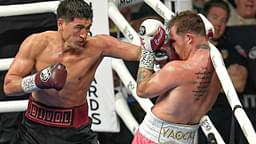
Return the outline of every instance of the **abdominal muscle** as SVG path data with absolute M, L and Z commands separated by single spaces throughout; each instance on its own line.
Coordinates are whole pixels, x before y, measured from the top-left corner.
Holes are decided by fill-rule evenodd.
M 69 72 L 70 75 L 66 81 L 64 88 L 62 90 L 58 91 L 54 89 L 46 89 L 35 92 L 32 93 L 32 96 L 35 101 L 42 103 L 48 106 L 64 108 L 69 108 L 79 106 L 83 104 L 87 104 L 87 100 L 86 95 L 87 97 L 87 92 L 91 85 L 91 83 L 94 77 L 93 75 L 93 71 L 87 73 L 87 75 L 82 77 L 83 78 L 77 78 L 80 76 L 75 76 L 70 73 Z
M 62 91 L 58 92 L 55 91 L 57 90 L 45 90 L 47 91 L 36 92 L 32 94 L 33 99 L 36 101 L 51 107 L 66 108 L 70 108 L 82 105 L 82 104 L 87 103 L 86 94 L 85 90 L 83 93 L 84 94 L 79 94 L 79 92 L 65 93 L 63 96 L 62 92 L 63 93 Z
M 58 61 L 65 65 L 67 70 L 68 76 L 63 89 L 59 91 L 58 91 L 54 89 L 46 89 L 34 92 L 32 94 L 33 99 L 38 102 L 42 103 L 48 106 L 63 108 L 69 108 L 79 106 L 83 104 L 87 104 L 87 100 L 86 98 L 88 89 L 89 89 L 94 78 L 94 75 L 98 65 L 99 65 L 101 59 L 97 56 L 91 57 L 86 55 L 86 54 L 83 54 L 79 55 L 71 55 L 65 56 L 61 59 L 54 58 L 52 59 L 48 62 L 43 63 L 41 59 L 41 61 L 37 63 L 37 69 L 41 69 L 45 67 L 51 63 Z

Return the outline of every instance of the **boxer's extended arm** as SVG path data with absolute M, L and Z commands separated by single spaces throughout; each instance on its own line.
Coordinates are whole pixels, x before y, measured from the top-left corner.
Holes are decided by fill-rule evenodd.
M 140 57 L 140 46 L 135 45 L 128 42 L 122 41 L 111 36 L 107 35 L 97 35 L 95 38 L 96 43 L 93 44 L 100 50 L 103 57 L 106 56 L 112 57 L 119 58 L 131 61 L 138 61 Z

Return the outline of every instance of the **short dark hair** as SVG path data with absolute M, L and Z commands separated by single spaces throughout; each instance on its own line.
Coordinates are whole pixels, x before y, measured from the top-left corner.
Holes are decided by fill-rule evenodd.
M 67 21 L 71 21 L 75 19 L 73 18 L 83 18 L 92 19 L 93 17 L 93 11 L 90 5 L 83 0 L 62 0 L 58 6 L 57 11 L 57 18 L 62 18 Z
M 225 11 L 227 12 L 227 17 L 226 22 L 227 22 L 230 16 L 230 9 L 227 3 L 223 0 L 211 0 L 207 2 L 206 2 L 204 6 L 204 14 L 207 16 L 209 12 L 209 10 L 213 7 L 217 7 L 221 8 Z
M 194 11 L 188 10 L 184 11 L 182 11 L 178 13 L 168 22 L 168 27 L 176 26 L 177 29 L 176 30 L 177 34 L 184 34 L 188 32 L 190 32 L 204 36 L 206 36 L 205 28 L 204 23 L 200 16 Z

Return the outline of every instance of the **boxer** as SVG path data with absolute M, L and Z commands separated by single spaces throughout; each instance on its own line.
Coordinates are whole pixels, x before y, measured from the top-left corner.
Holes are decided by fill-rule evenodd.
M 87 99 L 85 95 L 94 79 L 94 75 L 99 65 L 104 57 L 112 57 L 135 61 L 140 59 L 141 47 L 122 41 L 108 35 L 99 34 L 95 36 L 90 36 L 90 29 L 92 24 L 93 14 L 92 8 L 83 0 L 64 0 L 59 3 L 57 10 L 57 21 L 58 31 L 47 31 L 30 35 L 22 43 L 17 54 L 6 75 L 4 83 L 4 91 L 7 96 L 15 96 L 27 93 L 31 93 L 27 109 L 25 113 L 24 119 L 15 136 L 12 141 L 13 144 L 25 144 L 29 143 L 38 144 L 62 144 L 79 143 L 94 144 L 98 143 L 97 136 L 91 129 L 91 121 L 88 115 L 88 106 Z M 161 39 L 161 35 L 151 39 Z M 152 45 L 154 48 L 156 45 Z
M 178 59 L 173 59 L 167 63 L 158 71 L 154 73 L 153 66 L 153 60 L 154 56 L 152 53 L 156 51 L 151 45 L 144 45 L 141 55 L 140 63 L 137 75 L 137 96 L 144 98 L 152 98 L 157 97 L 156 103 L 146 115 L 143 121 L 140 125 L 131 144 L 155 144 L 159 143 L 172 144 L 193 144 L 195 140 L 195 134 L 198 129 L 200 120 L 211 108 L 215 101 L 220 90 L 220 83 L 217 76 L 211 61 L 208 40 L 208 36 L 203 21 L 199 15 L 192 11 L 184 11 L 179 13 L 169 21 L 167 27 L 169 30 L 169 40 L 167 49 L 173 49 L 178 56 Z M 143 51 L 150 51 L 144 54 Z M 143 26 L 147 28 L 151 26 Z

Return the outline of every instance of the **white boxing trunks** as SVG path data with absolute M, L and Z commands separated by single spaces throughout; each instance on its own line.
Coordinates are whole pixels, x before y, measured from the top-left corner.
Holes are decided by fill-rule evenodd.
M 194 141 L 195 135 L 199 127 L 199 125 L 190 125 L 174 124 L 161 120 L 155 116 L 152 112 L 148 112 L 143 121 L 140 125 L 138 130 L 133 140 L 133 144 L 155 144 L 153 143 L 162 144 L 194 144 Z

